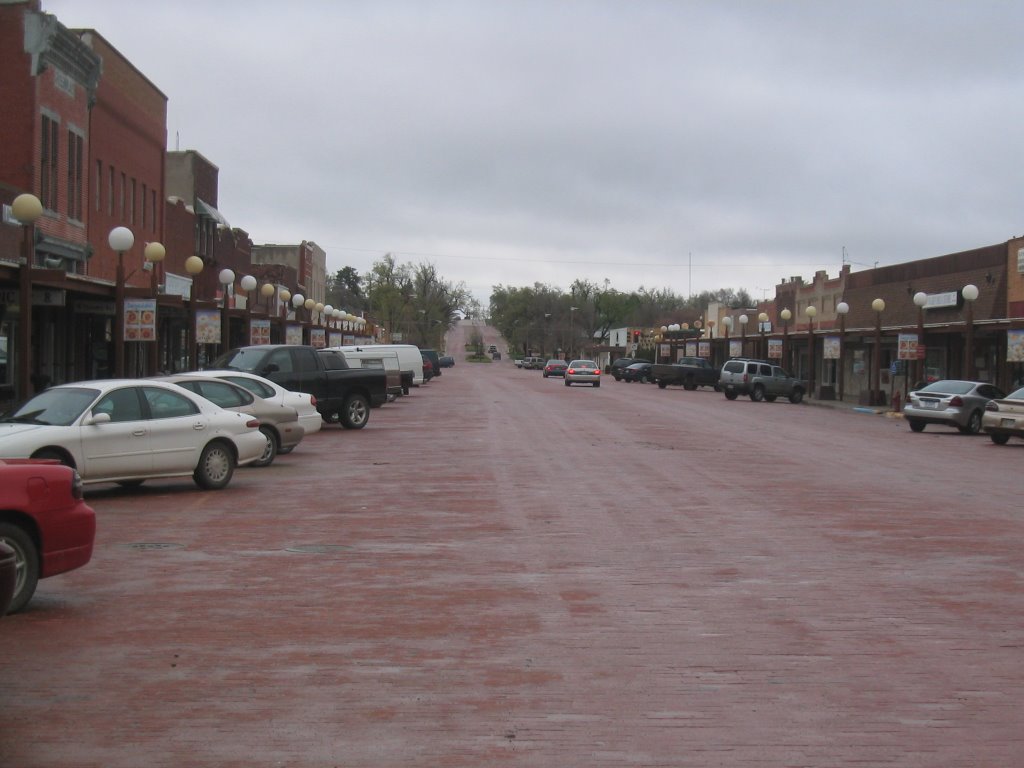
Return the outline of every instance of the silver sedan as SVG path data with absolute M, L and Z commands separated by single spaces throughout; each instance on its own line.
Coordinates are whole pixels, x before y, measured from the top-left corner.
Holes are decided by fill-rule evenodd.
M 565 372 L 565 386 L 570 386 L 574 383 L 583 383 L 590 384 L 594 387 L 599 387 L 601 370 L 595 361 L 578 359 L 570 362 Z
M 982 425 L 984 432 L 988 434 L 993 443 L 1000 445 L 1006 444 L 1011 437 L 1024 439 L 1024 388 L 1021 388 L 1000 399 L 995 399 L 987 403 Z
M 937 424 L 956 428 L 964 434 L 976 434 L 981 430 L 983 415 L 988 401 L 1004 397 L 1004 393 L 998 388 L 988 383 L 959 380 L 939 380 L 910 393 L 902 414 L 913 432 L 922 432 L 928 424 Z

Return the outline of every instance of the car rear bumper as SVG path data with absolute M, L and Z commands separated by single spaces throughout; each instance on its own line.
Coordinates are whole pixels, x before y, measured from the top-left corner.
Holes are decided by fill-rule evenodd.
M 43 532 L 43 551 L 41 552 L 40 577 L 45 578 L 66 572 L 83 566 L 89 562 L 93 553 L 96 525 L 95 511 L 86 503 L 80 500 L 75 506 L 60 515 L 59 519 L 49 522 Z

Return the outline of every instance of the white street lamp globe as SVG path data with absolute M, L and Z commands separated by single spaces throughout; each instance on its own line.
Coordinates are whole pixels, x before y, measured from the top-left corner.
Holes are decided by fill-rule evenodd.
M 26 225 L 32 224 L 42 215 L 43 209 L 41 202 L 35 195 L 28 193 L 19 194 L 12 202 L 11 207 L 12 214 L 21 224 Z
M 143 254 L 145 259 L 152 263 L 157 263 L 163 261 L 166 255 L 166 248 L 159 242 L 151 242 L 146 244 Z
M 315 308 L 318 313 L 322 313 L 324 311 L 325 307 L 326 306 L 322 303 L 318 302 L 315 303 Z
M 291 298 L 292 304 L 295 310 L 304 305 L 305 297 L 301 294 L 294 294 Z
M 763 312 L 759 313 L 758 318 L 759 322 L 764 323 L 765 323 L 769 320 L 769 316 L 766 312 Z
M 243 291 L 250 292 L 256 289 L 258 283 L 256 278 L 251 275 L 246 275 L 241 278 L 240 285 Z
M 263 297 L 268 298 L 272 296 L 275 292 L 275 288 L 273 284 L 269 283 L 265 283 L 260 289 L 260 293 Z
M 928 299 L 928 295 L 924 292 L 918 292 L 914 294 L 913 299 L 914 304 L 922 309 L 927 303 Z
M 226 269 L 221 270 L 218 276 L 218 279 L 220 283 L 226 286 L 235 282 L 235 273 L 230 269 L 224 268 Z
M 309 298 L 304 300 L 304 307 L 308 310 L 313 310 L 316 304 L 313 299 Z
M 844 315 L 848 313 L 850 308 L 846 302 L 839 302 L 836 307 L 836 312 L 841 315 Z
M 979 295 L 979 289 L 974 284 L 969 284 L 964 286 L 961 292 L 964 299 L 969 302 L 975 301 Z
M 880 313 L 884 310 L 886 305 L 884 300 L 880 298 L 877 298 L 872 301 L 871 307 L 875 312 Z
M 730 316 L 724 316 L 721 321 L 723 326 L 728 329 L 731 329 L 733 325 L 733 318 Z
M 787 308 L 785 308 L 781 311 L 780 316 L 783 321 L 788 322 L 792 317 L 792 312 Z
M 816 316 L 817 310 L 815 306 L 809 305 L 805 310 L 806 316 L 812 319 Z
M 285 303 L 289 302 L 291 298 L 291 294 L 289 290 L 285 289 L 281 289 L 279 295 L 280 300 Z
M 741 314 L 738 319 L 739 324 L 743 326 L 744 326 L 748 323 L 749 319 L 747 315 L 745 314 Z
M 333 306 L 328 304 L 322 306 L 322 311 L 327 315 L 333 315 Z
M 203 271 L 204 267 L 204 263 L 201 257 L 194 255 L 187 258 L 184 264 L 186 272 L 192 275 L 197 275 Z
M 119 226 L 112 229 L 108 236 L 108 242 L 112 250 L 121 253 L 130 250 L 134 244 L 134 236 L 131 230 L 126 227 Z

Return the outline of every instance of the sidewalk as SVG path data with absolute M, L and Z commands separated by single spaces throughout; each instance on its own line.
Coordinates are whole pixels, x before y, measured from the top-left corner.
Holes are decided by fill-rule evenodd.
M 890 418 L 903 419 L 902 411 L 895 411 L 887 404 L 883 406 L 869 406 L 847 400 L 823 400 L 806 396 L 803 402 L 809 405 L 830 408 L 834 410 L 846 411 L 871 415 L 880 415 Z

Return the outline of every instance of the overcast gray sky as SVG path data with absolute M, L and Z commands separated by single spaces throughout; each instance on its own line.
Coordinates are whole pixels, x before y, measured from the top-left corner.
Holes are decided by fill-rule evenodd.
M 464 284 L 485 303 L 492 286 L 545 283 L 566 289 L 578 277 L 621 289 L 668 288 L 680 294 L 723 288 L 744 288 L 759 299 L 785 277 L 838 272 L 845 256 L 855 270 L 934 256 L 1004 241 L 1024 230 L 1020 141 L 1024 122 L 1024 4 L 1015 0 L 842 2 L 478 1 L 200 1 L 42 0 L 66 26 L 98 30 L 169 97 L 168 147 L 198 150 L 220 168 L 220 210 L 258 243 L 314 240 L 327 251 L 329 272 L 351 265 L 363 273 L 387 251 L 403 262 L 432 262 L 446 279 Z

